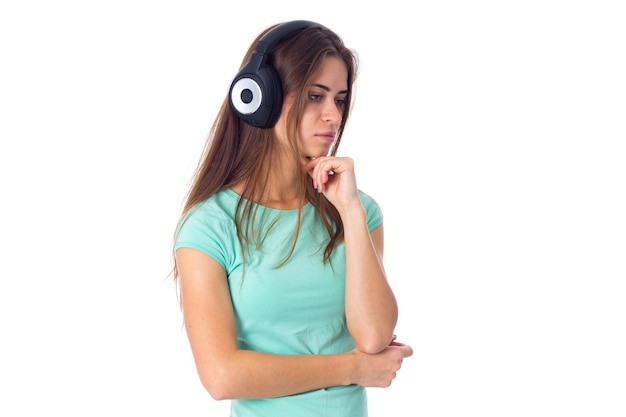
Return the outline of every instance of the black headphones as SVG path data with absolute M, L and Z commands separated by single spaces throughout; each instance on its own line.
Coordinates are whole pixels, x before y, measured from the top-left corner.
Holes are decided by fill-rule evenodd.
M 277 71 L 267 63 L 267 54 L 280 42 L 311 26 L 322 26 L 314 22 L 303 20 L 297 20 L 280 24 L 266 33 L 256 44 L 250 59 L 235 77 L 230 87 L 229 96 L 230 105 L 239 117 L 250 125 L 261 128 L 270 128 L 274 126 L 281 112 L 283 99 L 282 86 Z

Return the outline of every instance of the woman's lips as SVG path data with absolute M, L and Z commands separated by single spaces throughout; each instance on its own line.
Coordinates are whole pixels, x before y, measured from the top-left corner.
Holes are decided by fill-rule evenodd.
M 328 142 L 334 142 L 336 138 L 336 132 L 332 131 L 327 131 L 329 132 L 325 132 L 317 134 L 317 136 L 323 139 Z

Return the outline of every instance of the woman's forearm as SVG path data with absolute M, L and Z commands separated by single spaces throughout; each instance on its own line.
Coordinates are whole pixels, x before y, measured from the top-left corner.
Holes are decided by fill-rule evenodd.
M 391 340 L 394 329 L 397 322 L 398 310 L 396 299 L 388 282 L 382 261 L 383 239 L 382 225 L 370 233 L 367 228 L 365 211 L 361 205 L 341 213 L 344 226 L 346 261 L 346 314 L 348 327 L 357 344 L 357 348 L 367 353 L 377 353 L 384 349 Z
M 204 386 L 214 399 L 220 400 L 227 399 L 244 399 L 276 397 L 296 394 L 312 390 L 341 385 L 348 385 L 355 382 L 356 356 L 351 352 L 333 355 L 280 355 L 244 350 L 236 350 L 226 357 L 211 364 L 196 363 L 200 378 Z

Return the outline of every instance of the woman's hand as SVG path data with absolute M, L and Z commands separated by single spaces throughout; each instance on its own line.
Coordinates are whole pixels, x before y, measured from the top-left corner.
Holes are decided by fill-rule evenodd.
M 394 339 L 387 348 L 377 354 L 367 354 L 354 349 L 351 353 L 357 355 L 357 368 L 354 383 L 366 387 L 389 387 L 402 365 L 403 359 L 412 356 L 413 352 L 411 346 L 396 342 L 394 336 Z
M 356 203 L 361 204 L 358 195 L 353 159 L 347 157 L 319 157 L 304 161 L 304 170 L 311 176 L 314 186 L 318 192 L 322 192 L 326 197 L 338 210 Z

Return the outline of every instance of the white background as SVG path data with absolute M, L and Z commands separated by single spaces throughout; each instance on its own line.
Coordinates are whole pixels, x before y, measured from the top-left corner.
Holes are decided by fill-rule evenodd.
M 360 188 L 377 198 L 386 216 L 386 268 L 401 305 L 398 338 L 415 349 L 390 389 L 370 389 L 371 417 L 402 411 L 405 416 L 626 416 L 626 315 L 624 283 L 626 276 L 626 126 L 626 16 L 615 1 L 455 1 L 419 2 L 259 1 L 58 1 L 4 1 L 0 7 L 0 180 L 1 184 L 0 407 L 1 416 L 137 416 L 142 415 L 227 416 L 228 402 L 214 402 L 202 388 L 194 368 L 169 271 L 172 234 L 191 175 L 216 112 L 250 42 L 265 26 L 291 19 L 317 20 L 338 32 L 362 59 L 355 106 L 340 152 L 355 158 Z

